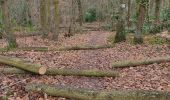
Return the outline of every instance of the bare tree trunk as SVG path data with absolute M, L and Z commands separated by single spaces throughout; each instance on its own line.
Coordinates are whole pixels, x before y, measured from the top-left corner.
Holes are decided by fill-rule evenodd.
M 52 35 L 52 40 L 58 40 L 59 32 L 59 0 L 55 0 L 53 1 L 54 7 L 54 21 L 55 25 L 54 23 L 55 27 L 53 30 Z
M 41 28 L 43 35 L 44 38 L 47 37 L 47 33 L 48 35 L 47 31 L 48 33 L 47 24 L 47 15 L 46 4 L 46 0 L 40 0 L 40 16 L 41 24 Z
M 75 0 L 72 0 L 71 3 L 71 11 L 70 24 L 68 32 L 69 33 L 64 36 L 68 37 L 72 36 L 75 31 Z
M 161 0 L 156 0 L 155 3 L 156 4 L 155 7 L 155 16 L 154 29 L 155 34 L 156 33 L 160 32 L 161 28 L 160 30 L 161 26 L 160 28 L 160 12 Z
M 47 5 L 46 3 L 47 11 L 47 22 L 48 28 L 48 32 L 51 32 L 51 0 L 47 0 Z
M 170 18 L 168 18 L 168 32 L 170 32 Z M 168 15 L 170 16 L 170 0 L 169 1 Z
M 149 0 L 141 0 L 137 1 L 137 17 L 136 30 L 135 34 L 134 41 L 135 44 L 139 44 L 143 43 L 142 30 L 143 25 L 144 23 L 146 11 L 146 7 L 148 3 Z
M 122 4 L 125 2 L 122 0 L 120 0 L 120 2 L 119 6 L 120 4 L 119 11 L 117 19 L 117 25 L 116 26 L 117 30 L 116 28 L 117 33 L 116 31 L 115 42 L 114 40 L 115 43 L 122 42 L 126 41 L 126 37 L 125 28 L 125 24 L 124 13 L 124 9 L 126 9 L 122 7 Z
M 130 26 L 130 22 L 131 10 L 131 0 L 128 0 L 128 9 L 127 20 L 127 24 L 129 28 Z
M 156 25 L 160 24 L 160 18 L 159 20 L 160 14 L 160 10 L 161 0 L 156 0 L 155 15 L 156 19 L 155 17 L 155 23 Z
M 7 37 L 8 45 L 9 48 L 16 48 L 17 46 L 16 39 L 12 32 L 10 20 L 9 12 L 7 2 L 7 0 L 1 0 L 0 3 L 1 3 L 2 11 L 2 17 L 4 25 L 4 29 Z
M 83 24 L 83 17 L 82 4 L 81 0 L 77 0 L 78 7 L 79 15 L 79 25 L 82 26 Z
M 30 0 L 26 0 L 26 5 L 29 6 L 25 8 L 27 9 L 26 12 L 26 17 L 27 25 L 30 25 L 28 26 L 32 25 L 32 23 L 31 18 L 32 20 L 31 16 L 32 18 L 30 9 L 31 3 L 31 1 Z

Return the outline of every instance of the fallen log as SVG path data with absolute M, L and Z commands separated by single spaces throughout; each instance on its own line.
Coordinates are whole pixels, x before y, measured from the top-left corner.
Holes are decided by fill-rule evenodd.
M 40 51 L 40 52 L 52 51 L 52 50 L 49 50 L 49 48 L 48 47 L 19 47 L 19 48 L 12 48 L 12 49 L 11 48 L 0 48 L 0 52 L 17 51 L 17 50 L 23 50 L 23 51 Z M 54 50 L 53 51 L 54 51 Z
M 55 75 L 70 76 L 79 76 L 94 77 L 117 77 L 118 75 L 118 73 L 113 71 L 107 71 L 91 70 L 79 70 L 63 69 L 57 69 L 51 68 L 53 69 L 47 69 L 45 75 L 50 75 L 54 76 Z M 0 73 L 5 74 L 29 74 L 29 72 L 19 69 L 15 68 L 0 68 Z
M 0 68 L 0 73 L 3 74 L 29 74 L 29 72 L 19 69 L 15 68 Z
M 57 50 L 62 51 L 78 50 L 94 50 L 98 49 L 111 48 L 115 46 L 111 45 L 92 45 L 80 46 L 76 45 L 78 46 L 74 46 L 62 47 Z
M 43 84 L 29 84 L 25 86 L 26 91 L 34 91 L 43 92 L 51 96 L 62 97 L 69 98 L 67 99 L 84 100 L 170 100 L 170 92 L 166 92 L 150 91 L 143 91 L 145 90 L 137 91 L 113 91 L 109 92 L 103 91 L 96 91 L 81 89 L 76 89 L 63 87 L 59 87 L 51 86 Z
M 16 50 L 31 51 L 40 52 L 55 51 L 64 51 L 79 50 L 91 50 L 102 49 L 115 47 L 112 45 L 90 45 L 82 46 L 76 45 L 78 46 L 69 46 L 57 48 L 42 47 L 23 47 L 12 49 L 4 48 L 0 48 L 0 52 L 17 51 Z
M 34 64 L 28 63 L 17 58 L 18 59 L 14 58 L 3 56 L 0 55 L 0 62 L 1 64 L 5 64 L 11 66 L 13 66 L 20 69 L 34 73 L 39 74 L 45 74 L 46 72 L 46 67 L 40 65 L 36 65 Z
M 169 36 L 168 31 L 165 31 L 161 33 L 156 35 L 158 37 L 166 39 L 168 41 L 170 41 L 170 34 Z
M 127 60 L 113 63 L 112 66 L 114 68 L 118 68 L 133 67 L 143 65 L 147 65 L 151 64 L 158 63 L 170 62 L 170 56 L 165 56 L 167 57 L 159 57 L 150 59 L 136 60 Z
M 38 51 L 40 52 L 51 51 L 55 51 L 53 50 L 49 50 L 49 48 L 47 47 L 20 47 L 22 48 L 18 48 L 18 50 L 29 51 L 36 51 L 34 52 Z

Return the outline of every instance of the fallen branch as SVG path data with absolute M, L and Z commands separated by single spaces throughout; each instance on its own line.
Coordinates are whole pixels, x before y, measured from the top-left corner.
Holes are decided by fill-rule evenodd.
M 49 48 L 47 47 L 20 47 L 22 48 L 18 48 L 18 50 L 29 51 L 37 51 L 41 52 L 50 51 L 55 51 L 53 50 L 49 50 Z
M 118 73 L 113 71 L 107 71 L 91 70 L 78 70 L 62 69 L 57 69 L 51 68 L 53 69 L 47 69 L 46 73 L 44 74 L 47 75 L 55 75 L 70 76 L 79 76 L 94 77 L 114 77 L 118 76 Z M 30 74 L 26 71 L 15 68 L 0 68 L 0 73 L 7 74 Z
M 91 50 L 102 49 L 115 47 L 112 45 L 92 45 L 80 46 L 76 45 L 78 46 L 69 46 L 57 48 L 42 47 L 23 47 L 12 49 L 4 48 L 0 48 L 0 52 L 17 51 L 16 50 L 31 51 L 38 51 L 36 52 L 40 51 L 38 52 L 54 51 L 63 51 L 78 50 Z
M 27 63 L 19 59 L 8 57 L 4 56 L 0 56 L 0 63 L 5 64 L 11 66 L 13 66 L 20 69 L 34 73 L 39 74 L 45 74 L 46 72 L 46 67 L 45 67 L 38 65 Z
M 109 92 L 101 91 L 93 91 L 82 89 L 76 89 L 61 87 L 57 87 L 41 84 L 29 84 L 25 87 L 27 91 L 34 91 L 43 92 L 51 96 L 61 97 L 70 98 L 68 99 L 83 100 L 170 100 L 170 93 L 168 92 L 149 91 L 116 91 Z
M 111 45 L 97 45 L 91 46 L 93 45 L 80 46 L 76 45 L 78 46 L 71 46 L 59 48 L 59 51 L 64 51 L 77 50 L 94 50 L 98 49 L 111 48 L 115 46 Z
M 131 67 L 143 65 L 147 65 L 157 63 L 170 62 L 170 56 L 166 56 L 168 57 L 161 57 L 149 59 L 137 60 L 129 60 L 117 62 L 113 63 L 112 66 L 114 68 L 120 68 Z
M 168 31 L 164 31 L 166 32 L 162 32 L 161 34 L 157 34 L 158 37 L 163 38 L 169 41 L 170 41 L 170 34 L 169 36 Z

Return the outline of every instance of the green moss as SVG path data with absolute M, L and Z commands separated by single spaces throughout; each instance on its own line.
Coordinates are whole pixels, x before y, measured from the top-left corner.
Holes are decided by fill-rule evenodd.
M 151 37 L 147 37 L 146 40 L 147 43 L 153 45 L 158 45 L 169 44 L 170 42 L 170 41 L 166 40 L 166 39 L 155 36 L 149 36 Z
M 8 100 L 6 95 L 5 95 L 0 98 L 2 100 Z
M 111 35 L 107 37 L 107 42 L 110 44 L 114 44 L 115 39 L 115 35 L 111 34 Z
M 142 44 L 144 41 L 142 37 L 134 37 L 134 44 Z

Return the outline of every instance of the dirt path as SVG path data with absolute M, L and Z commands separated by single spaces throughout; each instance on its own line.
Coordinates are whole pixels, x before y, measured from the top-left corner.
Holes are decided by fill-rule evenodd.
M 62 41 L 61 45 L 65 46 L 69 46 L 82 45 L 102 45 L 107 44 L 107 36 L 108 38 L 110 34 L 112 34 L 111 32 L 103 31 L 104 32 L 100 31 L 92 31 L 86 34 L 77 34 L 74 36 L 70 38 L 67 38 Z
M 107 36 L 108 38 L 111 33 L 107 32 L 97 31 L 92 31 L 91 34 L 92 34 L 90 38 L 89 39 L 88 43 L 92 45 L 103 45 L 107 44 Z

